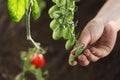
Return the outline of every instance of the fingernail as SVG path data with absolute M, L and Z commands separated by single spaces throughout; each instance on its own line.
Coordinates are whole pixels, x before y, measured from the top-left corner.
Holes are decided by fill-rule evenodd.
M 74 66 L 77 65 L 77 61 L 73 61 L 73 63 L 72 63 Z
M 87 52 L 83 53 L 87 56 L 89 56 L 91 54 Z
M 95 51 L 92 51 L 93 54 L 95 54 Z
M 85 44 L 84 43 L 80 43 L 79 45 L 81 48 L 85 48 Z
M 70 52 L 73 56 L 77 48 L 72 48 L 74 49 Z
M 88 56 L 91 54 L 89 52 L 87 48 L 84 52 L 85 55 Z
M 70 65 L 73 66 L 77 65 L 77 61 L 72 61 L 74 62 L 69 62 Z
M 79 58 L 80 60 L 84 60 L 85 56 L 84 58 L 84 55 L 80 55 Z

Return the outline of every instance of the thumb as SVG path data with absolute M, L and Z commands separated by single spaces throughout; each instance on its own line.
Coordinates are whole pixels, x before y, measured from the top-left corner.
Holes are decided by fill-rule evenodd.
M 78 42 L 81 46 L 83 43 L 85 48 L 88 44 L 89 46 L 89 44 L 91 40 L 91 35 L 90 31 L 86 28 L 81 32 L 80 38 L 79 36 Z
M 78 37 L 78 42 L 77 42 L 81 48 L 83 45 L 85 48 L 90 44 L 91 40 L 91 28 L 89 27 L 89 23 L 83 30 L 81 33 L 79 39 Z M 72 55 L 74 55 L 76 50 L 78 46 L 75 45 L 71 52 Z
M 84 29 L 81 34 L 78 40 L 79 46 L 83 46 L 83 43 L 85 48 L 89 43 L 91 38 L 90 37 L 90 32 L 86 29 Z M 73 57 L 75 54 L 77 47 L 78 46 L 74 46 L 74 47 L 70 53 L 70 54 L 69 58 Z M 68 63 L 72 66 L 74 66 L 78 63 L 77 60 L 72 61 L 74 62 L 70 62 Z
M 103 32 L 104 28 L 103 23 L 101 21 L 97 20 L 91 20 L 86 26 L 81 33 L 81 34 L 78 40 L 79 44 L 82 44 L 80 43 L 85 44 L 85 47 L 93 44 L 100 38 Z
M 78 42 L 80 46 L 83 46 L 83 43 L 85 48 L 89 47 L 89 45 L 91 45 L 95 43 L 100 37 L 102 33 L 103 29 L 103 25 L 102 27 L 101 24 L 100 25 L 98 21 L 90 21 L 85 27 L 81 33 L 80 38 L 79 36 Z M 70 53 L 70 56 L 68 57 L 71 57 L 75 55 L 75 52 L 77 48 L 77 46 L 75 46 Z M 76 60 L 71 63 L 68 64 L 75 66 L 74 65 L 78 64 L 77 63 L 77 60 Z M 99 26 L 100 26 L 100 27 L 99 28 Z

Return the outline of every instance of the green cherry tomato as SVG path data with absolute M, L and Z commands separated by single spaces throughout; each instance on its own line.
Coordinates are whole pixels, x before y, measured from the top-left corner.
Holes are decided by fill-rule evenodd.
M 22 0 L 13 0 L 15 1 L 11 0 L 8 0 L 8 9 L 11 19 L 15 22 L 19 22 L 21 20 L 25 13 L 25 2 Z
M 31 64 L 38 68 L 42 68 L 44 66 L 45 60 L 43 55 L 41 54 L 35 54 L 33 57 L 32 61 L 31 59 Z
M 69 21 L 73 20 L 74 13 L 73 12 L 69 10 L 67 14 L 66 15 L 66 19 Z
M 67 0 L 69 10 L 70 9 L 73 13 L 75 10 L 75 0 Z
M 75 25 L 74 24 L 70 24 L 69 27 L 69 28 L 71 32 L 72 33 L 73 33 L 75 29 Z
M 67 0 L 68 6 L 69 7 L 74 7 L 75 5 L 75 0 Z
M 66 26 L 63 36 L 64 39 L 70 39 L 72 37 L 74 30 L 75 27 L 74 26 L 73 27 L 71 23 L 69 26 Z
M 53 14 L 53 18 L 57 19 L 58 18 L 62 17 L 63 15 L 60 10 L 59 11 L 55 11 Z
M 72 36 L 72 34 L 68 26 L 67 28 L 66 26 L 63 36 L 64 39 L 70 39 Z
M 52 37 L 54 40 L 58 40 L 59 39 L 63 36 L 64 30 L 63 26 L 59 26 L 58 28 L 53 31 L 53 33 Z
M 50 24 L 50 27 L 53 31 L 61 25 L 54 19 L 53 19 Z
M 66 0 L 56 0 L 56 4 L 60 6 L 62 6 L 66 5 Z
M 71 38 L 72 39 L 67 40 L 67 41 L 65 45 L 66 50 L 68 50 L 75 44 L 76 40 Z
M 60 11 L 60 7 L 59 7 L 56 5 L 52 6 L 49 10 L 49 12 L 48 12 L 51 18 L 58 18 L 62 16 L 61 12 Z
M 37 0 L 33 0 L 32 13 L 33 19 L 36 20 L 40 17 L 41 13 L 41 11 L 38 3 Z

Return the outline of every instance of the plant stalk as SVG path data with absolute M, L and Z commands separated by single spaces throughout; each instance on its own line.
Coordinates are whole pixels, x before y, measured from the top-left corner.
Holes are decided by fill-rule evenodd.
M 28 8 L 26 12 L 26 30 L 27 34 L 26 32 L 27 36 L 27 40 L 31 41 L 32 43 L 37 49 L 38 51 L 40 48 L 40 43 L 35 42 L 31 36 L 30 24 L 30 20 L 31 8 L 33 3 L 32 0 L 30 0 L 30 2 Z

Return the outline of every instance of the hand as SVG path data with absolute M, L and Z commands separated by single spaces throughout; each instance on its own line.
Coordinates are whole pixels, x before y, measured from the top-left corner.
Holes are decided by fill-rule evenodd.
M 104 20 L 99 20 L 95 19 L 95 20 L 90 21 L 87 25 L 82 32 L 80 37 L 78 41 L 81 45 L 84 44 L 85 44 L 86 49 L 83 51 L 82 55 L 78 56 L 77 60 L 76 60 L 69 64 L 73 66 L 77 64 L 78 62 L 80 65 L 87 66 L 90 62 L 94 62 L 106 56 L 110 53 L 114 46 L 116 40 L 117 32 L 118 31 L 116 27 L 116 25 L 113 21 L 105 22 L 107 23 L 101 22 Z M 70 56 L 71 57 L 73 56 L 76 50 L 76 47 L 73 47 L 75 48 L 71 51 Z
M 106 3 L 99 12 L 94 19 L 89 22 L 84 29 L 81 34 L 79 39 L 78 40 L 78 41 L 80 45 L 85 44 L 86 49 L 84 50 L 82 54 L 78 56 L 78 58 L 74 61 L 73 62 L 69 62 L 70 65 L 73 66 L 77 64 L 78 62 L 81 65 L 86 66 L 91 62 L 95 62 L 100 59 L 108 55 L 112 50 L 115 44 L 116 40 L 117 33 L 120 29 L 120 0 L 108 0 Z M 71 57 L 75 54 L 76 48 L 77 47 L 74 47 L 70 54 L 70 58 Z

